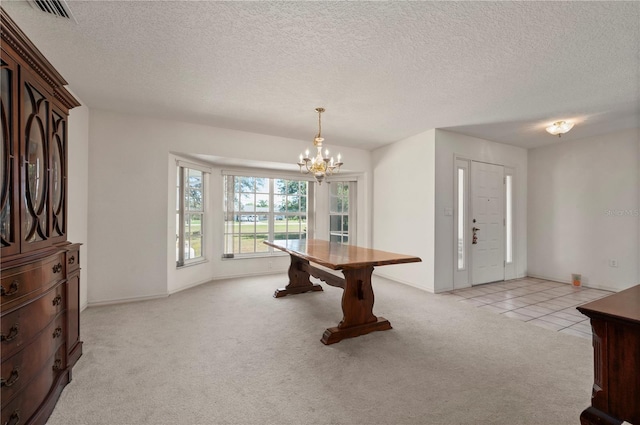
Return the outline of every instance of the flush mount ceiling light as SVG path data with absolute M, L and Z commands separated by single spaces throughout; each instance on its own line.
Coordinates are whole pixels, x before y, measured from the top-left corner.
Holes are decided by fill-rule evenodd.
M 312 173 L 317 182 L 321 184 L 325 177 L 339 172 L 341 164 L 342 165 L 340 153 L 337 156 L 337 161 L 334 161 L 334 157 L 329 157 L 329 152 L 327 148 L 324 153 L 324 157 L 322 151 L 322 144 L 324 140 L 321 134 L 321 115 L 326 109 L 319 107 L 314 110 L 318 113 L 318 132 L 314 139 L 313 143 L 317 150 L 317 154 L 312 158 L 309 157 L 309 150 L 306 150 L 305 154 L 300 154 L 298 163 L 301 173 L 306 174 Z
M 566 133 L 571 130 L 574 125 L 574 124 L 569 122 L 563 121 L 558 121 L 546 128 L 547 132 L 553 135 L 558 135 L 560 138 L 562 134 Z

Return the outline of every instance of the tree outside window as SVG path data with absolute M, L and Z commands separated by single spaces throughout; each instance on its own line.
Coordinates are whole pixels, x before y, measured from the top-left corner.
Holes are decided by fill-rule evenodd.
M 307 226 L 307 198 L 308 182 L 303 181 L 246 176 L 239 176 L 227 175 L 225 179 L 225 221 L 224 225 L 225 239 L 224 256 L 228 258 L 258 254 L 273 254 L 273 249 L 262 242 L 266 240 L 301 239 L 306 238 Z

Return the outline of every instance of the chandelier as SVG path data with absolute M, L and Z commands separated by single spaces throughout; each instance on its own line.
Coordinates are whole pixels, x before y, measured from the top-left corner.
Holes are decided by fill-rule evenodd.
M 569 122 L 563 121 L 558 121 L 546 128 L 547 132 L 553 135 L 558 135 L 560 138 L 562 134 L 566 133 L 571 130 L 574 125 L 574 124 Z
M 304 155 L 300 154 L 298 163 L 301 173 L 306 174 L 312 173 L 317 182 L 321 184 L 326 176 L 330 176 L 334 173 L 338 173 L 343 162 L 341 162 L 341 155 L 337 154 L 337 161 L 334 161 L 334 157 L 329 157 L 329 152 L 327 148 L 324 152 L 324 157 L 322 151 L 324 139 L 321 134 L 321 115 L 326 109 L 319 107 L 314 110 L 318 113 L 318 132 L 313 143 L 317 150 L 316 155 L 312 158 L 309 157 L 310 152 L 307 148 Z

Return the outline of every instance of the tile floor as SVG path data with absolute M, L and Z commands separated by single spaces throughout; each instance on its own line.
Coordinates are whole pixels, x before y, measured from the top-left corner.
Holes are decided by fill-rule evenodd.
M 512 318 L 527 322 L 538 326 L 591 340 L 591 330 L 588 318 L 580 313 L 575 307 L 612 294 L 613 292 L 572 286 L 568 284 L 528 277 L 508 281 L 481 285 L 447 292 L 441 295 L 457 299 L 462 302 Z

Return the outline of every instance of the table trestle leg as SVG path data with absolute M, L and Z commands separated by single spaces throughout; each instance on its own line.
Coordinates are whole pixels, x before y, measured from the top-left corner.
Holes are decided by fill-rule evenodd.
M 373 313 L 374 295 L 371 283 L 371 277 L 373 270 L 373 266 L 368 267 L 342 270 L 345 277 L 345 282 L 344 291 L 342 299 L 343 319 L 336 327 L 326 329 L 321 340 L 325 344 L 329 345 L 341 341 L 342 339 L 354 337 L 370 333 L 371 332 L 392 329 L 390 322 L 382 317 L 376 317 Z
M 312 283 L 310 280 L 310 276 L 307 270 L 309 266 L 309 262 L 294 255 L 290 255 L 291 259 L 291 262 L 288 273 L 289 277 L 289 284 L 284 288 L 280 288 L 275 291 L 274 296 L 276 298 L 313 291 L 324 291 L 321 285 Z

